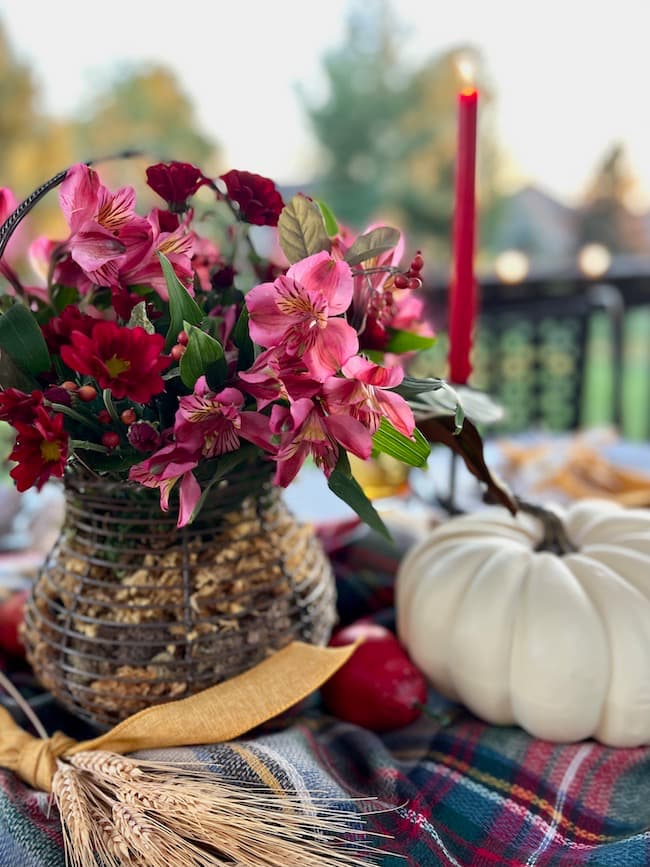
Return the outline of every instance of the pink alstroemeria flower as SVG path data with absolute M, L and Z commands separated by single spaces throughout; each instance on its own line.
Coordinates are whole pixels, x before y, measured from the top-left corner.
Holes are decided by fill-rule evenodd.
M 408 437 L 412 436 L 415 425 L 414 417 L 411 409 L 401 396 L 389 390 L 402 382 L 404 374 L 401 367 L 381 367 L 360 356 L 356 356 L 348 361 L 343 368 L 345 378 L 332 377 L 324 383 L 322 392 L 327 411 L 332 415 L 349 415 L 360 421 L 373 435 L 380 425 L 382 417 L 386 417 L 399 432 Z
M 268 417 L 252 411 L 241 411 L 244 404 L 244 395 L 236 388 L 227 388 L 216 394 L 207 385 L 206 379 L 203 375 L 196 382 L 193 395 L 181 397 L 175 419 L 174 432 L 177 441 L 191 444 L 192 448 L 198 448 L 203 456 L 208 458 L 238 450 L 241 437 L 269 451 L 273 451 Z
M 195 234 L 187 231 L 186 223 L 180 223 L 176 217 L 174 227 L 165 224 L 168 213 L 157 209 L 152 209 L 145 219 L 149 227 L 146 241 L 141 244 L 134 245 L 126 254 L 120 266 L 118 278 L 120 285 L 127 286 L 139 284 L 152 287 L 165 302 L 169 298 L 167 286 L 157 254 L 159 252 L 167 257 L 179 279 L 193 296 L 193 272 L 191 264 Z
M 154 453 L 151 457 L 131 467 L 128 478 L 150 488 L 158 488 L 160 493 L 160 506 L 163 511 L 169 511 L 169 495 L 176 483 L 181 480 L 179 491 L 179 512 L 177 526 L 182 527 L 188 523 L 201 495 L 201 489 L 192 471 L 198 466 L 200 454 L 183 444 L 172 443 Z
M 273 348 L 281 346 L 288 355 L 301 358 L 311 376 L 322 382 L 337 370 L 358 351 L 357 333 L 340 315 L 348 309 L 352 297 L 353 283 L 351 271 L 347 263 L 335 260 L 324 251 L 298 261 L 272 283 L 262 283 L 252 289 L 245 298 L 250 318 L 250 332 L 252 339 L 262 347 Z
M 148 244 L 151 234 L 149 222 L 135 213 L 135 190 L 131 187 L 125 187 L 113 193 L 101 183 L 97 173 L 84 164 L 78 164 L 70 168 L 60 190 L 60 204 L 71 231 L 67 246 L 73 259 L 93 282 L 100 285 L 113 285 L 117 282 L 118 262 L 126 251 L 136 245 Z
M 271 431 L 280 437 L 280 445 L 276 456 L 277 466 L 273 483 L 286 488 L 296 476 L 307 456 L 312 455 L 315 462 L 329 478 L 336 465 L 341 447 L 364 460 L 369 459 L 372 449 L 372 440 L 369 432 L 362 423 L 350 416 L 340 415 L 326 415 L 321 407 L 309 399 L 303 398 L 298 400 L 289 407 L 274 406 L 271 413 Z
M 44 236 L 39 236 L 32 241 L 28 248 L 28 256 L 30 265 L 35 274 L 41 281 L 43 288 L 30 287 L 25 290 L 49 303 L 49 292 L 46 287 L 50 274 L 50 268 L 54 265 L 51 277 L 51 283 L 71 287 L 75 287 L 81 295 L 85 295 L 92 289 L 93 283 L 85 274 L 66 250 L 64 242 L 50 239 Z
M 321 388 L 321 383 L 310 377 L 306 369 L 298 359 L 286 355 L 281 348 L 267 350 L 259 355 L 253 364 L 247 371 L 239 373 L 239 379 L 243 383 L 242 388 L 256 399 L 258 411 L 278 399 L 290 401 L 315 396 Z

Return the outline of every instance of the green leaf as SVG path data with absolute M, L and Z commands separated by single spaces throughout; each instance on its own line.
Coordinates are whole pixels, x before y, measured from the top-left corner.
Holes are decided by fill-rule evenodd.
M 446 387 L 445 381 L 437 378 L 426 378 L 420 379 L 408 376 L 405 376 L 401 383 L 391 390 L 408 400 L 426 392 L 435 391 Z
M 0 345 L 4 356 L 5 352 L 23 373 L 34 375 L 42 373 L 50 368 L 51 361 L 47 346 L 37 321 L 33 314 L 23 304 L 15 303 L 7 312 L 0 316 Z
M 198 325 L 204 316 L 200 308 L 177 277 L 170 262 L 160 251 L 157 255 L 160 260 L 169 295 L 170 325 L 166 337 L 165 347 L 167 351 L 176 343 L 178 334 L 182 330 L 184 321 L 188 322 L 193 325 Z
M 328 252 L 331 250 L 331 242 L 327 232 L 322 212 L 317 204 L 304 196 L 299 194 L 293 197 L 289 203 L 283 208 L 278 221 L 279 242 L 282 249 L 291 264 L 324 250 Z
M 50 408 L 54 411 L 62 414 L 78 422 L 84 427 L 88 427 L 100 433 L 101 433 L 106 429 L 93 419 L 86 416 L 74 409 L 63 404 L 51 403 Z
M 70 439 L 69 444 L 70 448 L 74 451 L 80 450 L 85 451 L 90 451 L 103 454 L 110 454 L 112 450 L 100 444 L 84 440 Z
M 128 322 L 126 326 L 130 328 L 141 327 L 149 334 L 155 333 L 155 329 L 146 312 L 146 301 L 140 301 L 133 308 Z
M 255 357 L 255 349 L 249 333 L 249 319 L 247 307 L 243 306 L 240 315 L 232 333 L 232 340 L 239 350 L 238 361 L 238 369 L 242 370 L 246 370 L 253 364 Z
M 411 332 L 400 330 L 391 330 L 389 341 L 384 351 L 399 354 L 414 351 L 419 351 L 427 349 L 433 346 L 436 341 L 435 337 L 425 336 Z
M 39 388 L 37 381 L 30 376 L 22 372 L 16 365 L 7 353 L 0 349 L 0 385 L 5 388 L 15 388 L 21 391 L 28 393 Z
M 105 388 L 102 393 L 102 397 L 105 405 L 113 421 L 118 424 L 121 424 L 121 420 L 113 402 L 111 389 Z
M 357 481 L 352 477 L 348 455 L 341 449 L 336 467 L 331 474 L 328 480 L 329 489 L 356 512 L 363 521 L 376 531 L 388 539 L 391 537 L 383 521 Z
M 351 266 L 357 265 L 392 249 L 397 245 L 400 235 L 399 230 L 388 227 L 378 227 L 365 234 L 358 236 L 345 255 L 345 261 Z
M 338 234 L 339 227 L 333 212 L 323 200 L 315 199 L 322 213 L 326 230 L 329 236 L 332 237 Z
M 52 303 L 57 313 L 59 313 L 67 306 L 76 303 L 79 299 L 79 292 L 75 287 L 60 285 L 62 284 L 55 284 L 51 292 Z
M 181 357 L 179 366 L 181 379 L 188 388 L 193 389 L 195 384 L 199 377 L 205 375 L 211 387 L 215 387 L 224 381 L 227 373 L 227 368 L 223 348 L 219 341 L 185 321 L 184 325 L 189 337 L 185 352 Z
M 384 417 L 381 421 L 380 427 L 373 436 L 373 446 L 380 451 L 397 459 L 410 466 L 419 467 L 425 466 L 430 453 L 430 446 L 427 440 L 416 427 L 414 434 L 414 439 L 408 438 L 401 433 Z
M 114 452 L 110 454 L 99 454 L 93 449 L 92 457 L 88 456 L 87 461 L 95 472 L 118 473 L 122 474 L 136 464 L 140 463 L 144 458 L 143 454 L 133 452 L 129 455 L 124 456 Z M 75 449 L 75 454 L 84 453 L 85 448 L 77 446 Z

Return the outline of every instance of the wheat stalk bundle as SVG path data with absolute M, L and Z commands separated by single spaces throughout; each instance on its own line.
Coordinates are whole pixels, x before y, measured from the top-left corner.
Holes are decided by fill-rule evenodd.
M 381 854 L 376 838 L 386 836 L 367 831 L 362 814 L 319 792 L 293 793 L 254 785 L 208 772 L 202 765 L 170 764 L 123 755 L 147 749 L 228 741 L 276 715 L 316 688 L 347 660 L 355 647 L 320 648 L 295 642 L 251 670 L 187 699 L 147 708 L 94 740 L 78 743 L 57 732 L 51 739 L 12 683 L 0 671 L 0 684 L 11 694 L 41 737 L 35 738 L 19 728 L 6 711 L 0 707 L 0 767 L 10 768 L 29 784 L 50 792 L 60 814 L 67 862 L 70 867 L 303 867 L 372 867 L 373 857 Z
M 368 840 L 375 835 L 364 829 L 356 815 L 357 829 L 351 829 L 351 814 L 328 799 L 312 796 L 312 808 L 297 795 L 286 793 L 279 797 L 267 790 L 186 767 L 132 759 L 102 751 L 80 752 L 65 761 L 59 760 L 51 790 L 61 816 L 68 862 L 75 867 L 122 867 L 140 865 L 151 867 L 217 867 L 223 865 L 256 867 L 370 867 L 369 857 L 379 852 Z

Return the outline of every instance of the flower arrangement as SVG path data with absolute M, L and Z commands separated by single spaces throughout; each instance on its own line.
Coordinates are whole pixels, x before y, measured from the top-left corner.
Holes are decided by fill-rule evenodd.
M 149 166 L 146 183 L 166 203 L 143 216 L 136 212 L 133 188 L 109 190 L 89 164 L 77 164 L 58 177 L 60 206 L 70 231 L 64 240 L 36 239 L 28 251 L 43 279 L 39 286 L 26 286 L 6 258 L 0 261 L 8 289 L 0 299 L 0 418 L 15 428 L 11 475 L 20 491 L 63 475 L 71 461 L 91 473 L 159 489 L 162 510 L 170 509 L 170 494 L 177 491 L 179 527 L 193 520 L 212 485 L 247 462 L 260 461 L 279 486 L 289 485 L 308 456 L 326 473 L 330 488 L 370 523 L 381 528 L 381 521 L 350 472 L 348 452 L 364 460 L 381 451 L 413 465 L 425 464 L 430 445 L 416 427 L 408 396 L 442 386 L 441 380 L 405 380 L 402 356 L 433 344 L 432 330 L 422 320 L 423 302 L 415 296 L 421 286 L 422 256 L 415 251 L 403 265 L 404 242 L 398 230 L 378 225 L 357 236 L 339 225 L 326 205 L 299 194 L 285 205 L 272 180 L 234 169 L 213 180 L 188 163 L 170 162 Z M 11 231 L 31 204 L 28 199 L 0 229 L 1 253 Z M 210 213 L 220 212 L 223 243 L 210 236 Z M 268 233 L 266 256 L 258 251 L 260 233 Z M 0 203 L 7 214 L 13 203 L 7 189 Z

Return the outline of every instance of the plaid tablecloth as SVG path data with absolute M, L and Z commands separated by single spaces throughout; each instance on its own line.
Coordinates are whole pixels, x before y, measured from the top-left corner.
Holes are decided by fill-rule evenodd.
M 218 772 L 302 792 L 304 799 L 317 790 L 343 802 L 347 796 L 376 798 L 362 806 L 369 829 L 392 835 L 380 841 L 385 853 L 376 859 L 380 867 L 448 867 L 525 867 L 582 867 L 639 867 L 650 864 L 650 749 L 613 750 L 590 741 L 563 747 L 534 739 L 518 729 L 487 726 L 466 713 L 444 729 L 424 717 L 404 730 L 380 736 L 326 716 L 315 696 L 298 715 L 235 743 L 187 750 L 160 751 L 156 757 L 172 761 L 201 758 Z M 0 771 L 0 867 L 65 867 L 56 811 L 48 819 L 47 796 L 30 791 L 9 774 Z M 340 616 L 345 623 L 371 611 L 383 623 L 392 623 L 392 585 L 397 553 L 375 536 L 366 535 L 332 554 L 338 572 Z M 442 700 L 431 694 L 431 706 L 442 706 Z

